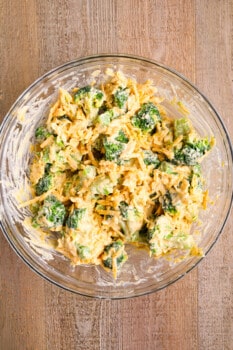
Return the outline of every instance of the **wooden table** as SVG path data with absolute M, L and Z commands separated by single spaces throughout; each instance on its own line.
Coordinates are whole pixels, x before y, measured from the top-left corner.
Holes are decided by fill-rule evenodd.
M 0 5 L 1 32 L 0 37 L 0 113 L 2 119 L 13 102 L 26 87 L 42 74 L 54 67 L 74 58 L 99 53 L 126 53 L 140 55 L 157 60 L 179 71 L 196 84 L 212 102 L 222 116 L 232 138 L 233 135 L 232 109 L 233 104 L 233 0 L 227 0 L 82 0 L 39 0 L 1 0 Z M 231 216 L 218 242 L 201 264 L 186 276 L 166 289 L 154 294 L 133 299 L 113 301 L 92 299 L 72 294 L 57 287 L 44 280 L 31 271 L 12 250 L 2 234 L 0 236 L 0 350 L 98 350 L 113 350 L 117 349 L 132 350 L 197 350 L 212 350 L 233 349 L 233 220 Z

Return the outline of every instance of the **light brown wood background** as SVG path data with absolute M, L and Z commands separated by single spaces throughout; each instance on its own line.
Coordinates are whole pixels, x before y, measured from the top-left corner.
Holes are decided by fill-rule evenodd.
M 0 0 L 0 116 L 3 117 L 19 94 L 38 77 L 52 68 L 74 58 L 99 53 L 127 53 L 140 55 L 157 60 L 177 70 L 193 81 L 212 102 L 222 116 L 231 136 L 233 135 L 233 0 L 59 0 Z M 45 281 L 30 270 L 17 256 L 12 250 L 1 233 L 0 236 L 0 350 L 156 350 L 212 350 L 233 349 L 233 220 L 232 215 L 218 242 L 202 263 L 185 277 L 166 289 L 154 294 L 129 300 L 115 301 L 91 299 L 69 293 Z

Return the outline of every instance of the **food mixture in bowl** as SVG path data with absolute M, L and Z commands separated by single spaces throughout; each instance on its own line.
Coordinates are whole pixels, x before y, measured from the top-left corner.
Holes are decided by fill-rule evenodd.
M 56 239 L 56 249 L 71 260 L 74 265 L 87 264 L 101 265 L 116 277 L 118 271 L 127 259 L 126 244 L 133 244 L 147 249 L 152 258 L 164 256 L 176 251 L 183 252 L 183 256 L 202 255 L 191 232 L 192 225 L 198 218 L 199 210 L 206 207 L 208 200 L 208 194 L 201 171 L 201 162 L 214 145 L 214 136 L 199 137 L 188 117 L 188 112 L 182 104 L 183 117 L 178 119 L 168 113 L 162 105 L 162 100 L 151 80 L 141 84 L 119 72 L 115 72 L 108 70 L 108 79 L 97 85 L 79 86 L 72 91 L 60 89 L 58 99 L 50 110 L 47 121 L 36 129 L 30 173 L 33 198 L 23 205 L 30 207 L 33 214 L 32 221 L 33 226 L 49 234 L 53 233 Z

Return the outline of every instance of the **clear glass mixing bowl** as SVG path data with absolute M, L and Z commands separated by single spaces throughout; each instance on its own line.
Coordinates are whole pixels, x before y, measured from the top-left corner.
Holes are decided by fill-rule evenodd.
M 0 214 L 2 231 L 13 248 L 24 261 L 37 273 L 57 285 L 73 292 L 88 296 L 103 298 L 125 298 L 137 296 L 153 292 L 165 287 L 178 279 L 192 269 L 201 259 L 196 256 L 176 264 L 165 259 L 154 259 L 149 257 L 147 252 L 131 246 L 127 248 L 129 258 L 116 280 L 99 266 L 82 266 L 72 267 L 67 259 L 51 248 L 48 242 L 41 240 L 36 231 L 29 228 L 26 218 L 31 215 L 28 208 L 19 208 L 18 204 L 30 197 L 28 173 L 28 168 L 30 157 L 30 145 L 33 141 L 35 129 L 47 115 L 52 103 L 56 100 L 59 87 L 70 90 L 75 87 L 86 85 L 93 80 L 92 72 L 101 71 L 97 78 L 97 83 L 105 77 L 106 68 L 119 70 L 141 82 L 152 79 L 159 89 L 159 94 L 165 98 L 164 107 L 176 116 L 180 116 L 179 109 L 168 102 L 174 98 L 183 102 L 190 112 L 190 118 L 194 126 L 202 136 L 215 135 L 216 145 L 210 154 L 202 163 L 205 179 L 213 204 L 200 214 L 202 224 L 200 228 L 201 232 L 198 243 L 206 255 L 218 238 L 229 215 L 232 200 L 233 184 L 233 175 L 232 150 L 230 140 L 221 118 L 205 96 L 186 79 L 174 71 L 158 63 L 148 59 L 126 55 L 103 55 L 88 57 L 72 61 L 54 69 L 37 80 L 19 97 L 6 116 L 1 126 L 0 135 Z

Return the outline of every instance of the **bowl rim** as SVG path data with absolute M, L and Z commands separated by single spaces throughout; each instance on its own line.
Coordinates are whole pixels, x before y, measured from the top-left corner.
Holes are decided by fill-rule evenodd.
M 0 141 L 3 135 L 4 127 L 8 121 L 9 118 L 17 105 L 31 89 L 47 78 L 52 76 L 55 73 L 78 64 L 87 63 L 88 61 L 92 62 L 96 60 L 105 59 L 124 59 L 137 61 L 141 63 L 145 62 L 160 68 L 171 73 L 175 76 L 184 81 L 202 97 L 206 104 L 210 107 L 217 118 L 226 137 L 226 139 L 230 153 L 231 165 L 233 169 L 233 148 L 231 140 L 222 118 L 208 98 L 188 79 L 185 76 L 174 69 L 167 66 L 155 60 L 141 56 L 121 53 L 120 54 L 116 53 L 104 53 L 100 54 L 97 54 L 80 57 L 66 62 L 51 69 L 39 77 L 30 84 L 18 97 L 5 115 L 0 125 Z M 87 294 L 70 287 L 65 286 L 58 282 L 47 276 L 31 263 L 27 257 L 17 249 L 16 245 L 9 236 L 6 228 L 2 222 L 1 217 L 0 218 L 0 227 L 4 236 L 17 255 L 18 255 L 31 270 L 35 272 L 44 279 L 57 286 L 67 291 L 90 298 L 103 299 L 117 300 L 133 298 L 154 293 L 163 289 L 171 285 L 180 279 L 196 267 L 197 267 L 204 257 L 206 257 L 213 247 L 223 231 L 228 220 L 231 212 L 233 201 L 233 186 L 230 199 L 228 210 L 223 222 L 221 228 L 215 238 L 210 245 L 204 256 L 200 258 L 184 272 L 177 276 L 166 284 L 159 287 L 155 287 L 147 291 L 138 292 L 134 295 L 112 296 Z M 2 148 L 2 143 L 0 142 L 0 152 Z

